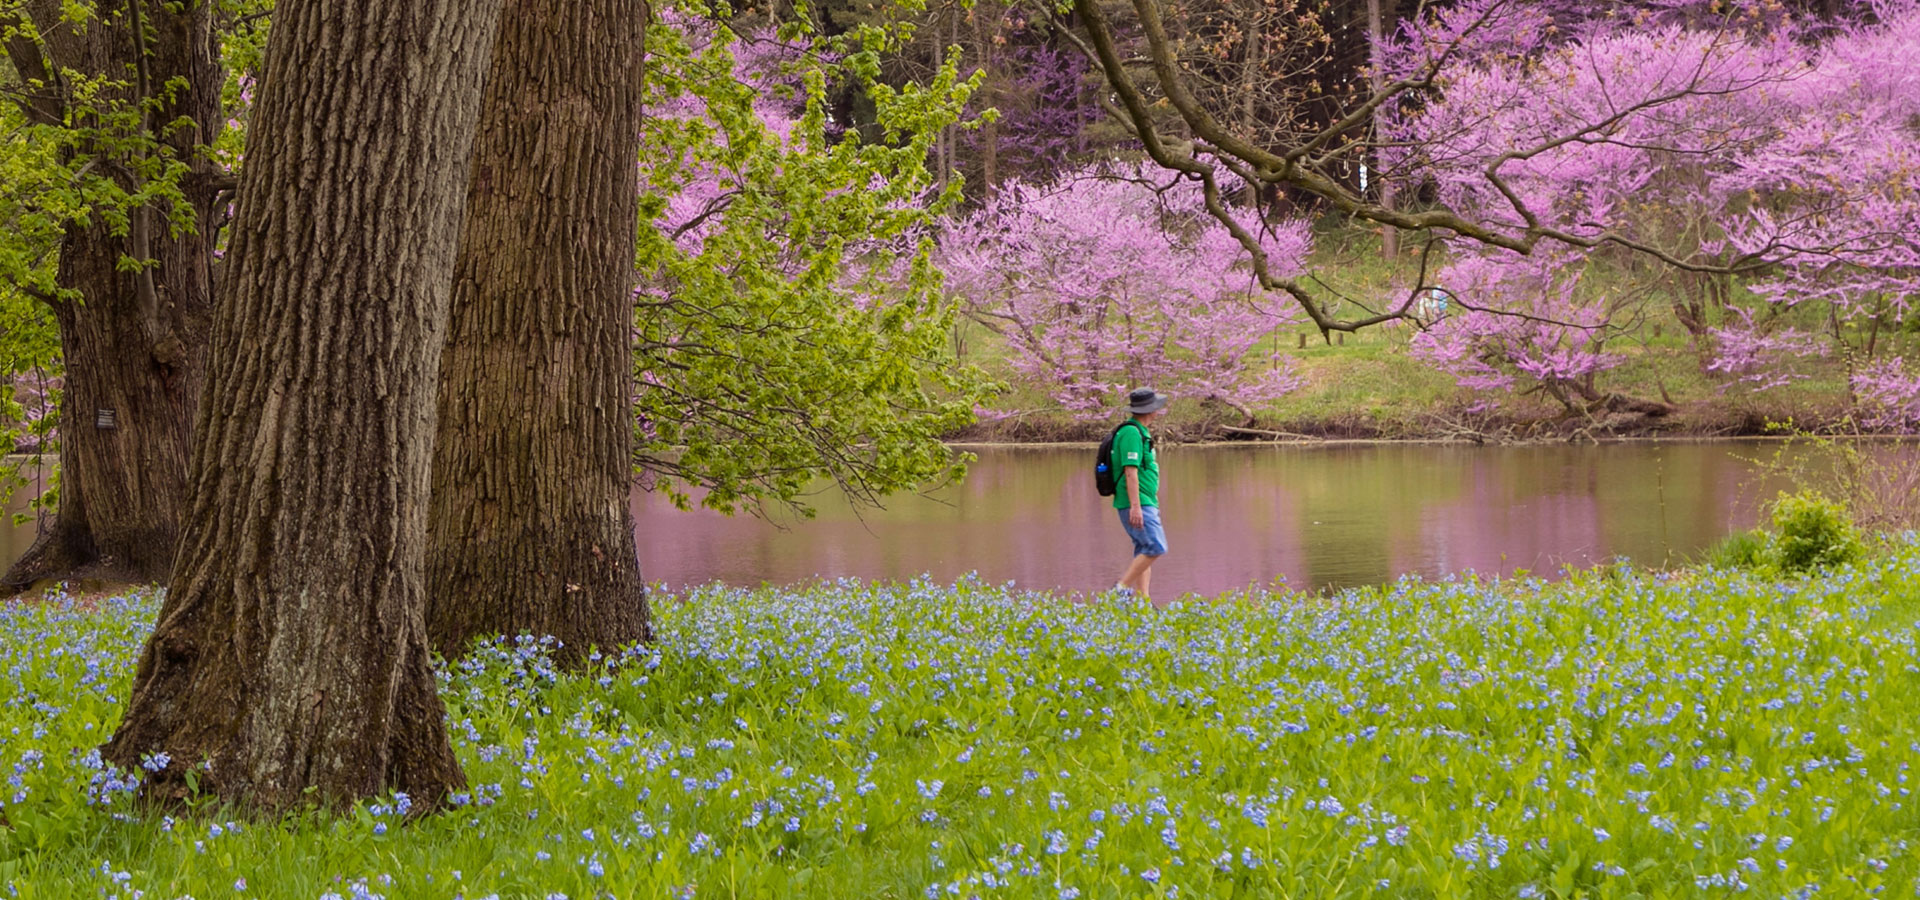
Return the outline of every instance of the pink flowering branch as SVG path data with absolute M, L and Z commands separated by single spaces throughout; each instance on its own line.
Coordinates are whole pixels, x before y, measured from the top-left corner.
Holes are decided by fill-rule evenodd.
M 1861 368 L 1853 378 L 1853 386 L 1863 425 L 1874 430 L 1911 434 L 1920 432 L 1920 371 L 1913 370 L 1902 357 L 1893 357 L 1871 363 Z
M 1785 364 L 1787 360 L 1826 355 L 1828 348 L 1816 335 L 1790 327 L 1771 329 L 1756 323 L 1752 311 L 1737 307 L 1733 312 L 1734 319 L 1724 326 L 1710 329 L 1716 345 L 1716 352 L 1706 365 L 1706 370 L 1731 377 L 1733 385 L 1741 385 L 1757 392 L 1785 385 L 1809 376 Z

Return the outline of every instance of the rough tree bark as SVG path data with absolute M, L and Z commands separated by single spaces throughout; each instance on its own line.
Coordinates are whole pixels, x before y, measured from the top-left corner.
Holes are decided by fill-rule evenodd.
M 468 208 L 455 269 L 451 321 L 442 367 L 428 547 L 428 625 L 433 646 L 450 657 L 479 636 L 527 633 L 559 637 L 563 656 L 577 659 L 590 645 L 609 650 L 648 638 L 648 612 L 638 565 L 631 508 L 633 360 L 631 342 L 644 30 L 649 16 L 645 0 L 506 0 L 476 138 Z
M 191 467 L 193 498 L 177 563 L 158 622 L 141 655 L 126 716 L 103 756 L 122 767 L 163 751 L 172 762 L 149 778 L 144 791 L 159 800 L 184 795 L 191 769 L 201 791 L 263 812 L 316 803 L 338 806 L 394 788 L 430 807 L 464 780 L 447 738 L 425 639 L 423 569 L 436 383 L 473 131 L 501 0 L 284 0 L 278 6 L 241 186 L 228 270 L 222 281 Z
M 49 85 L 21 104 L 29 116 L 44 124 L 85 128 L 89 118 L 64 93 L 62 69 L 131 82 L 131 88 L 100 99 L 131 102 L 147 96 L 161 99 L 150 122 L 193 124 L 157 130 L 162 140 L 190 168 L 181 185 L 200 225 L 192 234 L 170 235 L 157 211 L 137 212 L 131 233 L 116 237 L 101 223 L 71 226 L 62 239 L 57 277 L 61 287 L 77 292 L 81 302 L 51 301 L 61 338 L 65 377 L 59 447 L 61 486 L 55 519 L 27 553 L 0 578 L 0 588 L 16 592 L 42 579 L 86 574 L 131 581 L 164 581 L 171 567 L 188 492 L 187 469 L 193 420 L 202 385 L 211 296 L 212 208 L 224 176 L 193 148 L 209 142 L 219 113 L 220 70 L 213 54 L 209 4 L 144 0 L 134 5 L 107 4 L 83 29 L 64 21 L 59 2 L 34 2 L 26 9 L 44 41 L 10 40 L 7 51 L 19 75 Z M 128 161 L 101 149 L 95 165 L 135 189 Z M 123 256 L 158 262 L 143 274 L 126 272 L 118 265 Z M 135 12 L 146 35 L 136 41 Z

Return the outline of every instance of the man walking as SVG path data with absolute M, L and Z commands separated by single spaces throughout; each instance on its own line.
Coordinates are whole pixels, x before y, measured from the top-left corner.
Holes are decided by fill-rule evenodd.
M 1130 392 L 1128 400 L 1131 420 L 1118 429 L 1113 439 L 1111 464 L 1120 477 L 1114 496 L 1114 504 L 1122 524 L 1133 544 L 1133 556 L 1116 589 L 1133 593 L 1143 598 L 1149 597 L 1150 569 L 1155 560 L 1167 552 L 1158 501 L 1159 471 L 1149 425 L 1161 416 L 1170 399 L 1149 388 L 1138 388 Z

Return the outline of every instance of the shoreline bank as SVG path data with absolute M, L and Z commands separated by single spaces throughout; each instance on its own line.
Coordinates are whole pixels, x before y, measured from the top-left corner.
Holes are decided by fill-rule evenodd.
M 1471 419 L 1448 411 L 1419 414 L 1402 419 L 1372 419 L 1362 416 L 1307 420 L 1257 419 L 1251 424 L 1208 418 L 1177 419 L 1156 425 L 1155 433 L 1171 443 L 1204 445 L 1283 444 L 1322 446 L 1405 444 L 1491 444 L 1582 443 L 1599 444 L 1653 441 L 1789 440 L 1808 436 L 1908 440 L 1920 435 L 1885 432 L 1857 432 L 1845 412 L 1801 408 L 1763 412 L 1749 409 L 1683 410 L 1670 415 L 1613 414 L 1584 419 L 1556 416 L 1482 415 Z M 1098 444 L 1118 420 L 1118 413 L 1110 420 L 1076 421 L 1062 415 L 1016 416 L 976 423 L 941 436 L 944 443 L 955 447 L 1016 446 L 1078 446 Z

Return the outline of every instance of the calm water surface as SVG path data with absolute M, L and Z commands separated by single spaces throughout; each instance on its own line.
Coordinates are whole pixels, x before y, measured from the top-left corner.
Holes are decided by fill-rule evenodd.
M 1433 577 L 1463 571 L 1552 573 L 1622 557 L 1652 565 L 1681 560 L 1755 520 L 1758 502 L 1776 487 L 1755 483 L 1751 458 L 1772 456 L 1777 444 L 1718 442 L 1502 447 L 1417 445 L 1165 447 L 1161 501 L 1171 551 L 1152 570 L 1156 597 L 1275 583 L 1309 589 L 1380 583 L 1410 572 Z M 1102 589 L 1115 583 L 1131 551 L 1112 509 L 1093 489 L 1086 448 L 980 448 L 965 483 L 933 495 L 891 499 L 886 509 L 855 512 L 835 494 L 817 497 L 817 520 L 778 516 L 770 521 L 675 510 L 661 498 L 644 494 L 635 500 L 645 577 L 672 585 L 718 580 L 743 586 L 842 576 L 899 580 L 925 573 L 945 582 L 972 571 L 989 582 L 1068 591 Z
M 1410 572 L 1432 577 L 1464 571 L 1552 573 L 1623 556 L 1651 566 L 1685 558 L 1755 519 L 1755 508 L 1775 487 L 1755 483 L 1749 458 L 1771 456 L 1776 444 L 1719 442 L 1505 447 L 1402 445 L 1165 447 L 1161 501 L 1171 553 L 1154 567 L 1154 595 L 1204 594 L 1279 581 L 1307 589 L 1379 583 Z M 645 577 L 674 587 L 717 580 L 742 585 L 791 583 L 817 577 L 908 578 L 925 573 L 945 582 L 973 571 L 990 582 L 1069 591 L 1103 589 L 1115 582 L 1131 551 L 1109 502 L 1094 493 L 1085 448 L 981 448 L 965 482 L 930 496 L 893 497 L 884 509 L 856 511 L 832 492 L 813 498 L 820 516 L 809 521 L 782 514 L 769 520 L 676 510 L 659 495 L 637 494 L 634 502 Z M 33 524 L 0 532 L 0 550 L 10 562 L 32 541 Z

